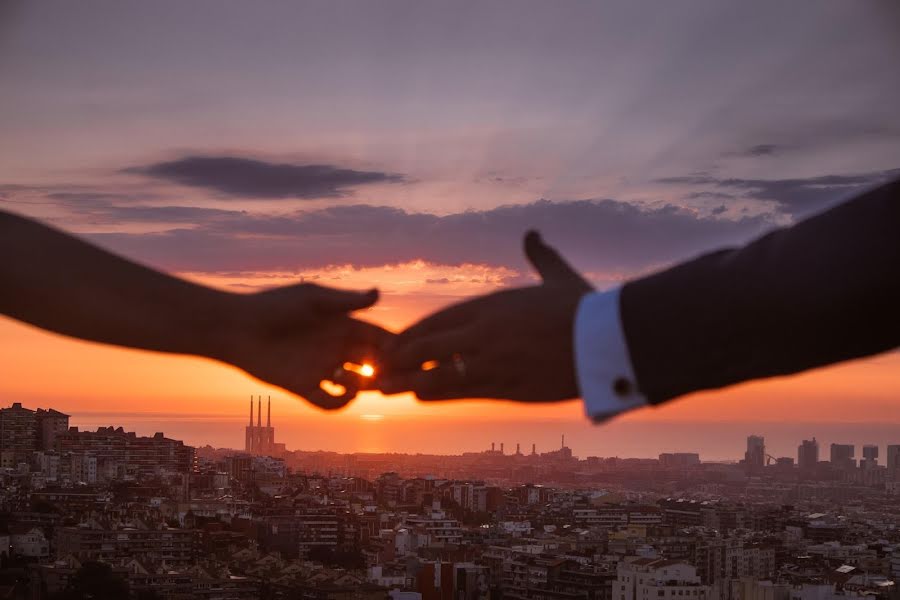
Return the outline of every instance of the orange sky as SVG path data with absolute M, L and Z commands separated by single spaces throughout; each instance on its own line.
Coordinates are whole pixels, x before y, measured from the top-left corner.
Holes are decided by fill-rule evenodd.
M 251 379 L 236 369 L 204 359 L 121 349 L 64 338 L 6 319 L 0 319 L 0 397 L 5 403 L 20 401 L 31 407 L 49 406 L 75 414 L 74 424 L 95 424 L 96 414 L 126 414 L 116 424 L 140 428 L 141 415 L 169 415 L 172 420 L 182 420 L 178 432 L 192 444 L 237 445 L 250 394 L 271 395 L 280 423 L 295 422 L 305 426 L 343 427 L 354 436 L 379 429 L 359 423 L 390 421 L 399 433 L 438 428 L 448 420 L 474 424 L 491 424 L 499 436 L 512 440 L 534 423 L 556 423 L 561 430 L 572 427 L 587 431 L 579 402 L 537 406 L 481 401 L 419 403 L 407 395 L 390 397 L 367 392 L 338 415 L 323 413 L 281 391 Z M 618 422 L 668 425 L 686 428 L 699 423 L 900 423 L 900 355 L 893 353 L 791 377 L 747 384 L 725 390 L 693 395 L 659 408 L 635 412 Z M 304 274 L 313 279 L 337 278 L 342 286 L 355 287 L 367 280 L 386 290 L 382 303 L 362 315 L 396 330 L 449 301 L 494 288 L 498 278 L 512 272 L 473 265 L 452 268 L 418 262 L 381 269 L 332 268 Z M 220 287 L 246 290 L 251 285 L 284 283 L 297 275 L 272 273 L 249 276 L 188 276 Z M 233 422 L 234 438 L 204 439 L 202 423 L 218 419 Z M 416 451 L 392 434 L 369 449 Z M 450 453 L 460 450 L 461 439 L 452 437 L 436 447 Z M 471 439 L 462 444 L 466 448 L 488 444 L 488 439 Z M 311 449 L 299 440 L 283 439 L 290 447 Z M 368 448 L 355 438 L 345 443 L 354 449 Z M 597 436 L 604 436 L 604 426 L 594 428 Z

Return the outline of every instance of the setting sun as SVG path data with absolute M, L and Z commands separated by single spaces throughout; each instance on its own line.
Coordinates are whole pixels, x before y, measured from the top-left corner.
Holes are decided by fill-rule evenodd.
M 363 377 L 371 377 L 375 374 L 375 370 L 374 366 L 368 363 L 358 364 L 350 362 L 345 362 L 341 367 L 346 371 L 352 372 Z

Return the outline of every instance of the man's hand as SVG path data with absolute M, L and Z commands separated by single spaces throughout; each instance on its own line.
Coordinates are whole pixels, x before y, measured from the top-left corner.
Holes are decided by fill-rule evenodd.
M 348 317 L 349 312 L 370 307 L 379 297 L 375 290 L 364 293 L 337 290 L 310 284 L 300 284 L 254 294 L 233 296 L 221 331 L 210 336 L 214 346 L 206 353 L 239 367 L 259 379 L 281 387 L 324 409 L 338 409 L 351 401 L 359 390 L 369 385 L 368 379 L 341 367 L 346 362 L 358 364 L 375 362 L 377 350 L 392 334 L 377 326 Z M 334 396 L 319 387 L 322 380 L 332 381 L 343 387 L 344 393 Z
M 574 362 L 573 331 L 575 313 L 581 297 L 592 287 L 533 231 L 525 236 L 525 254 L 543 279 L 542 285 L 497 292 L 452 306 L 427 318 L 406 330 L 387 345 L 380 368 L 383 372 L 377 384 L 384 393 L 397 393 L 412 390 L 422 400 L 438 400 L 464 398 L 492 398 L 539 402 L 569 399 L 578 395 Z

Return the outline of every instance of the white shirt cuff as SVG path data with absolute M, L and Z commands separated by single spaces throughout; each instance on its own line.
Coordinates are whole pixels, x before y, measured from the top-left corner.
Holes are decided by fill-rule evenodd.
M 586 295 L 581 299 L 576 313 L 574 338 L 577 379 L 587 415 L 596 422 L 601 422 L 620 413 L 647 405 L 647 400 L 639 393 L 628 352 L 620 317 L 619 303 L 620 287 L 606 292 L 594 292 Z

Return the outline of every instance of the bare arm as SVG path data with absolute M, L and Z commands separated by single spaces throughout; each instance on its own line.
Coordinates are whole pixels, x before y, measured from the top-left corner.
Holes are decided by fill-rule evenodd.
M 0 211 L 0 313 L 51 331 L 88 340 L 156 351 L 197 354 L 210 354 L 217 327 L 236 307 L 236 295 L 218 291 L 188 282 L 131 262 L 67 234 L 26 218 Z
M 206 356 L 236 365 L 254 376 L 302 396 L 323 408 L 337 408 L 347 403 L 364 383 L 351 373 L 340 374 L 347 393 L 334 397 L 320 390 L 320 380 L 333 379 L 343 363 L 369 361 L 389 333 L 379 327 L 348 317 L 349 312 L 370 307 L 378 298 L 375 290 L 363 293 L 299 284 L 253 294 L 232 294 L 188 282 L 126 260 L 72 236 L 23 217 L 0 211 L 0 313 L 57 333 L 93 341 L 148 350 Z

